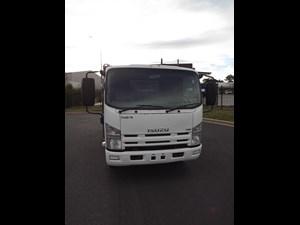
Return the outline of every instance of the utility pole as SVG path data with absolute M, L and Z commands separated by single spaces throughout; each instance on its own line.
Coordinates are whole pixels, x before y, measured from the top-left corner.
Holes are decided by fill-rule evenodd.
M 101 47 L 100 50 L 100 58 L 101 64 L 100 71 L 102 68 L 102 56 Z

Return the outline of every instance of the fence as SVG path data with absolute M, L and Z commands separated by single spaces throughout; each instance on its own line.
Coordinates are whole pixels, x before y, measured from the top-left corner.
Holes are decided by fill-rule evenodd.
M 234 87 L 225 87 L 222 86 L 218 87 L 218 96 L 216 100 L 217 100 L 215 105 L 218 106 L 220 106 L 222 108 L 223 106 L 230 107 L 234 107 Z M 205 105 L 206 102 L 205 93 L 203 99 Z
M 217 104 L 215 105 L 221 106 L 221 109 L 224 106 L 234 106 L 234 87 L 229 87 L 231 88 L 220 86 L 218 89 L 218 95 Z
M 225 106 L 234 106 L 234 88 L 225 88 L 222 86 L 218 88 L 218 94 L 217 105 L 222 107 Z

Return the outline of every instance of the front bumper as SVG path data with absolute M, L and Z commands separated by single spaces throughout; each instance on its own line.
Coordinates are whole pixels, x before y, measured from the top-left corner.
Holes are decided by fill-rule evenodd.
M 184 161 L 197 159 L 200 155 L 202 150 L 202 144 L 199 146 L 188 148 L 182 148 L 176 149 L 160 150 L 138 151 L 114 152 L 110 151 L 106 149 L 105 150 L 106 161 L 108 165 L 115 166 L 141 165 L 144 164 L 152 164 L 169 163 L 179 161 Z

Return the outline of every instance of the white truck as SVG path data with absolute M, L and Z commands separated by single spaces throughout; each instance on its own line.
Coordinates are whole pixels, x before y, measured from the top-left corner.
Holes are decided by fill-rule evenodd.
M 198 158 L 201 154 L 202 146 L 203 99 L 200 85 L 201 72 L 197 72 L 193 69 L 177 66 L 155 65 L 142 65 L 112 66 L 105 64 L 103 68 L 100 72 L 103 83 L 103 89 L 101 93 L 102 111 L 100 114 L 100 120 L 103 125 L 103 130 L 104 136 L 102 144 L 105 150 L 106 163 L 111 166 L 123 166 L 145 164 L 150 164 L 167 163 L 179 161 L 193 160 Z M 88 77 L 88 72 L 82 82 L 82 100 L 87 112 L 92 113 L 88 110 L 88 106 L 94 105 L 95 93 L 95 84 L 94 79 Z M 211 83 L 206 87 L 206 105 L 214 105 L 217 94 L 217 84 Z

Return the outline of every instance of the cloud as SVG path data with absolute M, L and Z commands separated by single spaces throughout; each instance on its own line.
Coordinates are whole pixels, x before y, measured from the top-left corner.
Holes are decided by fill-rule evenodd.
M 180 59 L 180 62 L 191 62 L 198 71 L 211 71 L 218 78 L 233 73 L 234 43 L 234 11 L 233 0 L 130 0 L 126 1 L 116 0 L 67 0 L 65 8 L 65 52 L 66 70 L 70 71 L 94 69 L 99 69 L 101 55 L 104 62 L 112 64 L 134 64 L 138 63 L 145 64 L 152 63 L 163 58 L 164 62 L 176 63 L 176 59 Z
M 232 7 L 232 6 L 234 2 L 233 0 L 179 0 L 176 2 L 175 3 L 177 7 L 185 10 L 196 11 L 211 9 L 218 10 L 226 9 Z
M 152 49 L 161 48 L 168 48 L 172 49 L 177 48 L 187 48 L 206 45 L 220 43 L 233 39 L 233 28 L 231 27 L 229 28 L 217 29 L 205 32 L 201 34 L 197 35 L 197 37 L 190 37 L 178 39 L 167 41 L 156 41 L 144 43 L 136 44 L 138 48 L 139 47 L 148 48 Z

